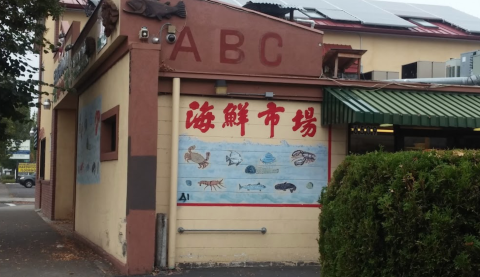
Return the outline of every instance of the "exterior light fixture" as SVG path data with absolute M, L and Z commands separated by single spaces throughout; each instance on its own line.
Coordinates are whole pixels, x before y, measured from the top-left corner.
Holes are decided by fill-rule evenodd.
M 50 110 L 51 106 L 51 102 L 50 99 L 45 99 L 45 100 L 42 104 L 45 110 Z
M 147 27 L 142 27 L 139 32 L 139 39 L 143 40 L 147 40 L 149 36 L 149 32 Z
M 480 131 L 480 128 L 474 128 L 473 131 Z
M 218 95 L 226 95 L 227 93 L 227 87 L 226 80 L 216 80 L 215 85 L 215 93 Z
M 378 125 L 381 127 L 393 127 L 393 124 L 389 124 L 385 123 L 383 124 Z
M 34 137 L 35 133 L 36 132 L 32 129 L 32 131 L 31 129 L 29 133 L 30 137 Z
M 65 47 L 65 51 L 71 51 L 69 50 L 73 49 L 73 44 L 70 44 Z

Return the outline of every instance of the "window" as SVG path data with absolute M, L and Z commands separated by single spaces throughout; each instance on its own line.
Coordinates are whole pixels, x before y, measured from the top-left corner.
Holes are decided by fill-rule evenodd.
M 102 114 L 101 119 L 100 159 L 100 161 L 105 161 L 118 160 L 118 140 L 119 136 L 118 132 L 119 114 L 119 106 L 117 106 Z
M 413 19 L 409 19 L 418 25 L 423 26 L 421 27 L 434 28 L 438 28 L 438 26 L 431 23 L 423 19 L 415 19 L 411 18 Z

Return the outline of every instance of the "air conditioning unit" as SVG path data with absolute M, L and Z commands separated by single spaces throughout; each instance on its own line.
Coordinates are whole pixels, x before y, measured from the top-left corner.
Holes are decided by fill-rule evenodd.
M 399 79 L 399 72 L 385 71 L 372 71 L 365 73 L 361 74 L 361 79 L 364 80 L 377 80 L 377 81 L 393 79 Z
M 464 53 L 461 54 L 461 60 L 460 77 L 470 77 L 473 73 L 473 57 L 479 54 L 480 54 L 480 50 L 475 50 L 477 51 L 473 51 Z
M 413 63 L 402 65 L 402 79 L 428 78 L 441 78 L 445 77 L 445 62 L 422 61 L 418 61 Z
M 460 77 L 461 60 L 459 59 L 451 59 L 445 63 L 446 65 L 446 77 Z

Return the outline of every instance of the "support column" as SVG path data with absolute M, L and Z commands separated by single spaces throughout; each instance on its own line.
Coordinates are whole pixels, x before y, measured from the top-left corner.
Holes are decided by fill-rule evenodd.
M 128 275 L 150 273 L 154 266 L 155 247 L 156 187 L 158 108 L 158 80 L 160 49 L 160 45 L 140 44 L 131 44 L 130 49 L 130 89 L 128 118 L 129 122 L 128 129 L 129 142 L 128 157 L 127 200 L 127 222 L 126 226 L 127 232 L 127 259 Z

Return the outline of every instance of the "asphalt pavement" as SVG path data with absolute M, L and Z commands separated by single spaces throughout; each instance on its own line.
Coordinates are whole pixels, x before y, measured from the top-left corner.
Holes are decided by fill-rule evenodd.
M 27 188 L 20 184 L 16 183 L 14 184 L 5 184 L 6 189 L 7 188 L 9 196 L 15 198 L 34 198 L 35 196 L 35 187 L 29 188 Z

